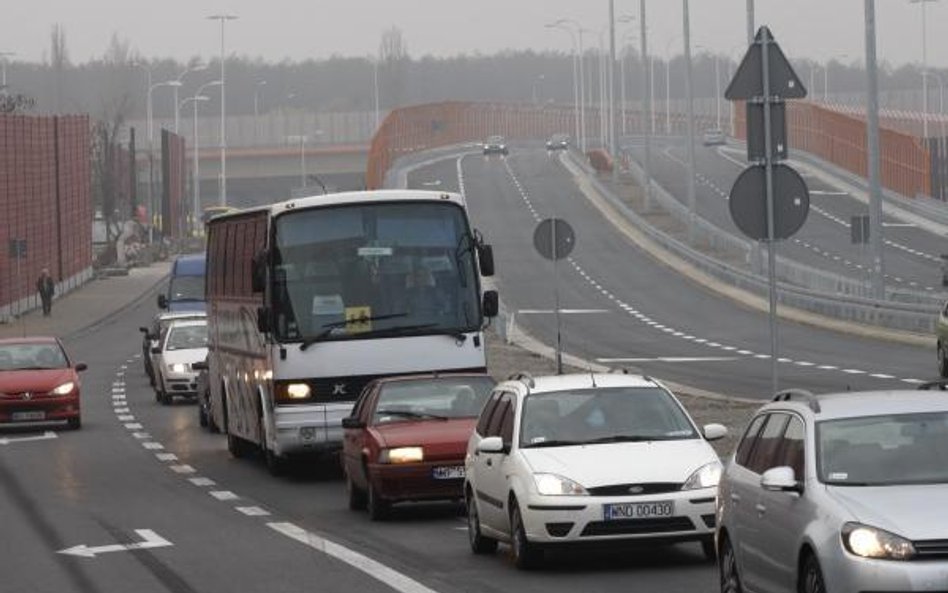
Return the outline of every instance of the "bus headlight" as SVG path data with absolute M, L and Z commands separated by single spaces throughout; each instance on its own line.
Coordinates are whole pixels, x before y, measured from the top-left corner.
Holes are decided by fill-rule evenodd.
M 311 389 L 309 385 L 305 383 L 290 383 L 286 385 L 286 393 L 289 399 L 299 400 L 308 398 L 311 394 Z
M 312 398 L 314 394 L 312 389 L 307 382 L 296 380 L 298 381 L 280 382 L 276 382 L 274 387 L 276 403 L 282 403 L 301 402 Z

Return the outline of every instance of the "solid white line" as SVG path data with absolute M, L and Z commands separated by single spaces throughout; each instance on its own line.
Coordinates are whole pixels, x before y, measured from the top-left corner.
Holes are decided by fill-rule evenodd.
M 188 479 L 193 485 L 201 487 L 209 486 L 213 486 L 216 484 L 214 480 L 206 477 L 194 477 Z
M 267 523 L 268 527 L 292 539 L 334 558 L 346 563 L 394 589 L 400 593 L 437 593 L 432 589 L 428 588 L 417 581 L 379 562 L 353 550 L 305 530 L 291 523 Z
M 809 190 L 810 195 L 836 196 L 844 196 L 849 195 L 848 192 L 843 191 L 821 190 Z
M 596 362 L 605 363 L 611 363 L 628 362 L 632 363 L 639 362 L 666 362 L 670 363 L 685 362 L 723 362 L 739 360 L 737 357 L 653 357 L 649 358 L 598 358 Z

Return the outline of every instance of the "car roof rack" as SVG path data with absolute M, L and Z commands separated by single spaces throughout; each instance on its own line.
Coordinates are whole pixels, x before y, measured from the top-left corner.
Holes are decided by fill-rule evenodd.
M 518 371 L 508 376 L 507 380 L 512 381 L 519 381 L 525 384 L 529 388 L 535 388 L 535 381 L 531 374 L 525 371 Z
M 811 410 L 816 413 L 820 413 L 820 406 L 817 397 L 811 392 L 805 389 L 793 388 L 778 391 L 773 397 L 771 401 L 775 402 L 798 401 L 803 401 L 807 402 Z
M 925 382 L 918 385 L 917 388 L 919 390 L 924 390 L 928 391 L 935 390 L 945 391 L 948 390 L 948 378 L 944 378 L 936 380 Z

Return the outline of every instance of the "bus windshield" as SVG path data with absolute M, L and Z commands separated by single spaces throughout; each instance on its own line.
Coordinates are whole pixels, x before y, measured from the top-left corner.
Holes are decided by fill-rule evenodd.
M 464 210 L 456 204 L 448 202 L 359 203 L 355 204 L 296 211 L 281 215 L 276 221 L 272 275 L 275 336 L 280 341 L 315 341 L 474 331 L 480 328 L 479 289 L 474 266 L 473 242 Z

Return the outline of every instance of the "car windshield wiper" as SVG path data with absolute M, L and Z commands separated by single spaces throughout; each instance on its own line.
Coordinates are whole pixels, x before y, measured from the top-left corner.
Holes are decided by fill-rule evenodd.
M 382 409 L 376 410 L 376 414 L 381 415 L 387 415 L 421 419 L 432 419 L 445 421 L 450 419 L 446 416 L 428 413 L 403 410 L 387 410 Z
M 335 322 L 325 324 L 322 326 L 323 330 L 314 336 L 303 339 L 300 345 L 300 351 L 304 351 L 313 344 L 323 340 L 331 335 L 333 330 L 349 324 L 361 323 L 404 317 L 409 313 L 395 313 L 393 314 L 361 317 Z
M 654 436 L 656 437 L 637 435 L 612 435 L 610 436 L 602 437 L 585 441 L 584 444 L 622 443 L 623 442 L 645 442 L 659 440 L 666 440 L 666 437 Z
M 41 370 L 53 370 L 62 368 L 66 367 L 57 367 L 35 366 L 30 367 L 19 367 L 8 369 L 3 370 L 16 371 Z
M 535 442 L 523 445 L 521 448 L 533 448 L 552 447 L 573 446 L 577 446 L 587 444 L 586 441 L 553 440 L 545 440 L 543 441 Z

